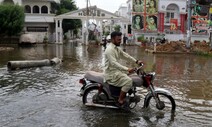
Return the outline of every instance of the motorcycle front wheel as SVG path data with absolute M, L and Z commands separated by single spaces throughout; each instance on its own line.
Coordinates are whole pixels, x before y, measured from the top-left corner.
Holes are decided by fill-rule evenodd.
M 155 110 L 167 112 L 171 112 L 169 111 L 174 112 L 176 108 L 176 106 L 175 101 L 172 96 L 162 93 L 157 93 L 156 96 L 158 98 L 159 102 L 156 102 L 155 98 L 152 95 L 148 97 L 146 101 L 145 102 L 145 106 L 143 107 L 149 108 Z
M 100 94 L 99 92 L 99 88 L 97 87 L 92 87 L 88 89 L 84 92 L 82 99 L 84 105 L 85 104 L 89 104 L 87 105 L 96 104 L 103 104 L 107 99 L 108 98 L 106 92 L 103 90 Z

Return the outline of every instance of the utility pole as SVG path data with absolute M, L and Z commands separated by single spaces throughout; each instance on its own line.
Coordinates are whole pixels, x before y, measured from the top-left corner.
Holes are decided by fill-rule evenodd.
M 86 0 L 86 45 L 88 45 L 88 33 L 89 35 L 88 30 L 88 17 L 89 13 L 88 4 L 88 0 Z
M 86 15 L 87 17 L 89 13 L 88 12 L 88 0 L 87 0 L 86 5 Z
M 210 43 L 210 50 L 212 50 L 212 23 L 211 25 L 212 19 L 212 4 L 210 4 L 209 14 L 209 18 L 210 24 L 209 23 L 210 30 L 209 28 L 210 35 L 209 39 Z
M 188 11 L 187 14 L 188 12 L 187 17 L 187 37 L 186 48 L 190 49 L 188 48 L 190 48 L 191 36 L 191 0 L 188 0 L 187 7 L 188 7 Z

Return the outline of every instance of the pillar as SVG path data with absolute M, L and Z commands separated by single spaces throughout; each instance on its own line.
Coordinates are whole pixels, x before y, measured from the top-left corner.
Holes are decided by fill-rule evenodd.
M 159 27 L 158 25 L 159 32 L 164 32 L 164 15 L 166 15 L 162 12 L 160 12 L 159 15 L 159 25 L 158 23 Z
M 62 24 L 62 19 L 60 19 L 59 22 L 59 43 L 62 44 L 63 44 L 63 37 Z
M 87 22 L 87 20 L 82 20 L 82 43 L 84 44 L 88 44 L 86 42 L 88 41 L 85 39 L 88 39 L 87 36 L 87 25 L 86 26 L 86 27 L 83 25 L 87 24 Z
M 56 42 L 54 43 L 58 43 L 58 20 L 56 18 L 56 22 L 55 20 L 56 23 L 55 24 L 56 32 L 55 30 L 56 34 L 55 33 L 56 36 Z
M 102 41 L 103 31 L 102 24 L 103 20 L 101 20 L 100 23 L 100 30 L 99 28 L 100 36 L 100 43 Z
M 185 34 L 185 16 L 187 15 L 183 14 L 180 14 L 180 18 L 181 28 L 180 28 L 182 33 Z

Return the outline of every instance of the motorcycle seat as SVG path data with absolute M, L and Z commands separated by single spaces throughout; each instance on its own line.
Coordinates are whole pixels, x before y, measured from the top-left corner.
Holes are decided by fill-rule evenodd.
M 86 73 L 84 77 L 89 80 L 95 82 L 102 84 L 103 84 L 104 80 L 104 74 L 100 72 L 90 71 L 86 72 Z
M 102 84 L 104 84 L 104 74 L 100 72 L 90 71 L 86 72 L 86 73 L 84 77 L 89 80 L 95 82 Z M 143 79 L 142 79 L 137 75 L 133 75 L 129 76 L 131 77 L 133 81 L 133 85 L 137 87 L 141 87 L 143 84 Z

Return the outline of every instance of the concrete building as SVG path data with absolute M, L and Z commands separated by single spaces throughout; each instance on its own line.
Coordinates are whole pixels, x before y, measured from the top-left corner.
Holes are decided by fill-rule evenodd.
M 88 29 L 92 30 L 97 36 L 98 34 L 98 39 L 102 40 L 102 36 L 104 27 L 109 26 L 110 32 L 111 32 L 115 22 L 118 21 L 122 22 L 122 17 L 119 16 L 115 14 L 99 8 L 96 6 L 91 6 L 87 8 L 84 8 L 73 11 L 59 15 L 55 17 L 56 27 L 55 25 L 56 33 L 56 43 L 63 43 L 63 40 L 62 35 L 64 34 L 62 28 L 62 20 L 65 19 L 80 19 L 82 22 L 82 26 L 83 26 L 81 30 L 82 38 L 82 42 L 87 45 L 88 43 Z M 88 13 L 87 15 L 87 10 L 89 10 Z M 93 31 L 94 30 L 96 31 Z
M 127 5 L 125 2 L 125 4 L 121 4 L 118 9 L 119 10 L 115 12 L 115 14 L 123 18 L 120 19 L 122 20 L 118 20 L 113 24 L 118 25 L 122 26 L 121 27 L 121 32 L 124 34 L 128 34 L 129 33 L 128 30 L 128 26 L 130 23 L 130 18 L 128 17 L 127 10 L 128 12 L 127 8 L 128 10 Z
M 55 40 L 55 27 L 54 23 L 55 11 L 52 7 L 52 4 L 60 1 L 58 0 L 1 0 L 0 0 L 0 3 L 9 1 L 11 4 L 18 4 L 24 7 L 25 11 L 25 18 L 24 31 L 28 33 L 33 33 L 36 39 L 36 42 L 41 43 L 42 43 L 45 36 L 47 37 L 49 42 L 54 42 Z M 14 2 L 12 3 L 11 1 L 12 1 Z
M 100 9 L 98 10 L 106 12 L 111 17 L 104 20 L 100 24 L 104 23 L 105 26 L 109 26 L 111 32 L 114 25 L 120 25 L 122 33 L 130 34 L 134 35 L 135 42 L 138 36 L 144 35 L 147 40 L 153 41 L 157 38 L 159 34 L 164 34 L 166 39 L 171 41 L 178 40 L 187 40 L 187 0 L 125 0 L 123 5 L 121 3 L 119 8 L 115 14 L 112 14 L 104 10 Z M 52 4 L 60 1 L 58 0 L 0 0 L 0 3 L 5 2 L 10 2 L 14 4 L 22 5 L 25 9 L 25 18 L 24 31 L 29 33 L 33 33 L 37 39 L 36 41 L 42 43 L 45 36 L 47 37 L 49 42 L 61 42 L 63 34 L 61 27 L 58 28 L 56 24 L 62 25 L 62 19 L 65 19 L 65 17 L 60 19 L 61 16 L 55 16 L 55 11 L 52 7 Z M 192 22 L 191 41 L 198 40 L 204 40 L 208 41 L 209 35 L 207 23 L 208 16 L 192 15 Z M 74 15 L 78 14 L 78 10 L 74 12 L 70 12 L 69 19 L 82 19 L 81 17 L 77 17 Z M 134 22 L 137 15 L 140 17 L 140 28 L 136 27 Z M 154 21 L 155 25 L 147 25 L 152 21 Z M 193 10 L 191 14 L 195 14 Z M 138 2 L 138 5 L 134 4 Z M 101 26 L 99 29 L 102 30 Z M 83 19 L 83 24 L 85 22 Z M 95 16 L 92 16 L 93 19 Z M 118 17 L 119 18 L 113 18 Z
M 132 34 L 135 35 L 135 40 L 139 35 L 144 35 L 146 39 L 150 40 L 155 39 L 160 35 L 158 34 L 164 34 L 166 39 L 170 41 L 183 40 L 187 40 L 187 0 L 127 0 L 127 7 L 128 13 L 127 11 L 128 16 L 127 16 L 131 22 L 130 22 Z M 191 31 L 191 41 L 197 40 L 205 40 L 207 41 L 209 37 L 209 34 L 207 30 L 204 33 L 196 32 Z M 136 20 L 134 19 L 138 16 L 142 20 L 138 21 L 141 22 L 140 27 L 142 28 L 135 27 L 134 25 Z M 150 24 L 153 20 L 155 23 L 155 27 L 150 27 L 149 28 Z M 199 16 L 197 20 L 198 21 L 203 19 L 203 17 Z M 193 20 L 192 21 L 192 27 L 194 27 Z M 204 21 L 206 19 L 207 21 L 207 17 L 204 17 Z M 203 28 L 202 25 L 201 28 Z

